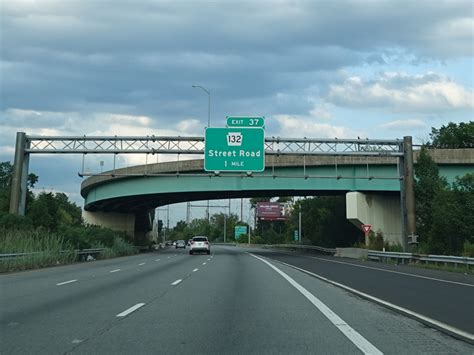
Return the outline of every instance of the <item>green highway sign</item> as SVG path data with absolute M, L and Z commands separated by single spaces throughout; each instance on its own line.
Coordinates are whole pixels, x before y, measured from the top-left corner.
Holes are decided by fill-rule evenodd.
M 265 170 L 264 132 L 263 128 L 234 127 L 232 128 L 207 128 L 205 132 L 205 146 L 204 171 L 232 172 L 261 172 Z
M 263 117 L 234 117 L 228 116 L 227 119 L 227 126 L 230 127 L 262 127 L 263 129 L 265 121 Z
M 243 235 L 247 234 L 247 226 L 235 226 L 235 238 L 238 239 L 239 239 L 241 235 Z

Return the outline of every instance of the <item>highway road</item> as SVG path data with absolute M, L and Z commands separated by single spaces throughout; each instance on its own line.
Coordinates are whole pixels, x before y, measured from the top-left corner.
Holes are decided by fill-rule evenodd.
M 427 270 L 413 271 L 422 278 L 407 275 L 411 270 L 395 273 L 360 267 L 359 263 L 340 259 L 319 260 L 314 258 L 264 250 L 222 246 L 213 246 L 211 255 L 188 255 L 187 250 L 171 249 L 128 257 L 1 275 L 0 280 L 0 354 L 7 354 L 297 354 L 412 354 L 427 353 L 450 354 L 473 354 L 474 346 L 422 323 L 288 265 L 294 265 L 317 275 L 348 284 L 355 278 L 367 294 L 374 293 L 373 297 L 385 297 L 392 292 L 381 293 L 377 278 L 396 279 L 400 294 L 420 283 L 432 287 L 425 292 L 427 296 L 438 287 L 447 299 L 442 311 L 428 309 L 437 305 L 427 302 L 428 313 L 445 321 L 451 303 L 459 303 L 457 299 L 449 300 L 449 290 L 470 300 L 465 306 L 465 318 L 453 316 L 457 326 L 469 333 L 473 314 L 473 281 L 471 275 L 455 275 Z M 371 280 L 366 284 L 360 281 L 360 270 Z M 418 302 L 406 303 L 401 296 L 401 306 L 411 307 Z M 379 266 L 392 272 L 391 266 Z M 340 265 L 330 261 L 344 261 Z M 393 296 L 389 301 L 398 302 Z M 431 279 L 450 281 L 445 283 Z

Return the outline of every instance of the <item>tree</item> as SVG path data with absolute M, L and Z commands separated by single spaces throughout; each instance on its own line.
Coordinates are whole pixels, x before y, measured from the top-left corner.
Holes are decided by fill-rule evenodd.
M 440 129 L 432 128 L 430 136 L 432 140 L 431 146 L 435 148 L 474 148 L 474 121 L 471 121 L 467 123 L 462 122 L 458 124 L 451 122 L 445 126 L 443 125 Z
M 446 181 L 439 176 L 439 171 L 438 167 L 430 155 L 426 147 L 422 147 L 418 160 L 415 166 L 415 174 L 416 178 L 415 185 L 415 204 L 418 234 L 422 237 L 428 238 L 429 232 L 433 222 L 433 201 L 440 191 L 447 186 Z

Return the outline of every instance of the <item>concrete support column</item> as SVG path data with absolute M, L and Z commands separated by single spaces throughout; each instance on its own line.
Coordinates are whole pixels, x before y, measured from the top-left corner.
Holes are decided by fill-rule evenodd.
M 10 214 L 24 215 L 26 207 L 27 183 L 29 160 L 29 154 L 24 153 L 27 147 L 26 134 L 23 132 L 17 132 L 15 151 L 11 189 L 10 205 L 9 210 Z
M 388 195 L 374 195 L 357 192 L 350 192 L 346 194 L 346 218 L 361 230 L 361 236 L 363 233 L 361 226 L 363 224 L 370 224 L 374 233 L 382 232 L 384 237 L 384 241 L 394 244 L 403 244 L 403 237 L 401 229 L 400 202 L 398 196 Z M 368 245 L 368 239 L 365 244 Z
M 113 230 L 126 232 L 130 237 L 135 237 L 135 214 L 120 213 L 116 212 L 105 212 L 99 211 L 95 212 L 91 212 L 83 210 L 82 212 L 82 216 L 85 222 L 93 225 L 97 225 L 109 228 Z

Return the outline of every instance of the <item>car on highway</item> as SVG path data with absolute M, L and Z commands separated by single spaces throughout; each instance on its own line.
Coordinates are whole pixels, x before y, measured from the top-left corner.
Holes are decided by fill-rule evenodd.
M 203 236 L 194 236 L 191 241 L 189 254 L 192 255 L 196 252 L 205 252 L 210 255 L 210 245 L 207 237 Z
M 176 250 L 178 248 L 186 248 L 186 242 L 183 240 L 177 240 L 175 246 Z
M 189 239 L 187 243 L 187 246 L 190 246 L 191 244 L 192 239 Z

